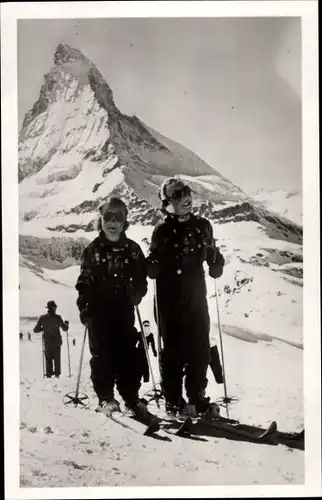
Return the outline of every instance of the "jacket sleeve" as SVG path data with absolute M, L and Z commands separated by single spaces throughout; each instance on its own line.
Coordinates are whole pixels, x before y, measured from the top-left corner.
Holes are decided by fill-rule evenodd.
M 81 271 L 76 283 L 75 287 L 79 294 L 77 301 L 77 305 L 79 310 L 83 310 L 88 302 L 91 294 L 93 280 L 90 263 L 90 251 L 88 247 L 84 251 L 81 259 Z
M 223 269 L 225 262 L 225 260 L 219 249 L 216 245 L 215 238 L 214 240 L 212 227 L 209 221 L 207 221 L 206 232 L 205 236 L 206 252 L 206 260 L 209 267 L 209 275 L 213 278 L 219 278 L 223 273 Z
M 42 318 L 42 317 L 41 315 L 37 322 L 36 326 L 35 326 L 33 331 L 35 332 L 33 333 L 38 333 L 42 331 L 43 331 Z
M 146 295 L 147 291 L 147 280 L 146 261 L 145 257 L 140 246 L 136 244 L 133 253 L 132 252 L 133 260 L 132 279 L 133 291 L 139 302 Z
M 150 247 L 148 256 L 146 260 L 147 270 L 147 275 L 152 279 L 156 279 L 159 274 L 161 269 L 162 253 L 162 231 L 161 226 L 156 226 L 152 234 Z

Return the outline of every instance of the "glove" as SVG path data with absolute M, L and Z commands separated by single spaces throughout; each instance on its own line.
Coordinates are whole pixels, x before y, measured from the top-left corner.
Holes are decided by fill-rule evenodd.
M 217 253 L 215 262 L 214 262 L 209 265 L 209 274 L 212 278 L 216 279 L 221 277 L 223 273 L 223 269 L 225 262 L 225 260 L 222 254 L 217 249 Z
M 81 323 L 85 326 L 87 326 L 91 320 L 88 309 L 87 305 L 83 310 L 80 311 L 80 315 L 79 315 Z
M 156 279 L 158 276 L 160 272 L 160 265 L 158 261 L 152 260 L 147 260 L 147 275 L 148 275 L 150 279 Z
M 80 293 L 76 301 L 77 306 L 80 312 L 87 307 L 87 301 L 84 295 Z
M 132 282 L 128 287 L 127 292 L 134 306 L 138 306 L 140 303 L 142 299 L 142 295 L 138 292 L 135 291 Z
M 137 293 L 134 293 L 131 297 L 132 302 L 134 306 L 138 306 L 140 303 L 142 299 L 142 298 L 141 294 Z
M 69 328 L 69 321 L 67 320 L 64 322 L 67 327 Z

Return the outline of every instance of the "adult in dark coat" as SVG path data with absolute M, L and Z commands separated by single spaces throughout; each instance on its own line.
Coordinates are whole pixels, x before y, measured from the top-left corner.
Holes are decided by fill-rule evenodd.
M 46 365 L 45 377 L 50 378 L 54 375 L 58 378 L 61 374 L 61 352 L 62 338 L 60 330 L 67 331 L 69 327 L 68 321 L 64 321 L 60 315 L 56 314 L 57 306 L 55 302 L 51 300 L 47 304 L 48 313 L 40 316 L 34 330 L 35 333 L 43 332 L 43 342 Z

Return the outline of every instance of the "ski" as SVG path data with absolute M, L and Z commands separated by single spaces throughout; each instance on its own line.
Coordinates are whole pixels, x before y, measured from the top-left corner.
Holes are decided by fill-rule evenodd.
M 159 421 L 158 417 L 151 414 L 151 418 L 149 422 L 144 422 L 140 419 L 133 415 L 129 416 L 121 411 L 114 411 L 109 413 L 102 412 L 108 419 L 121 426 L 126 429 L 130 430 L 137 434 L 146 436 L 154 439 L 166 441 L 171 441 L 171 438 L 161 436 L 157 434 L 160 429 Z M 144 426 L 144 431 L 142 432 L 135 428 L 130 422 L 136 421 Z
M 200 441 L 207 442 L 208 440 L 204 438 L 193 435 L 193 424 L 194 424 L 193 420 L 189 417 L 182 421 L 173 417 L 169 420 L 167 419 L 161 420 L 160 425 L 160 429 L 165 432 L 172 435 L 196 441 Z

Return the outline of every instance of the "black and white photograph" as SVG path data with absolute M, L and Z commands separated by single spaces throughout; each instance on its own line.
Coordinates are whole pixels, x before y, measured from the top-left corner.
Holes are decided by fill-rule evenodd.
M 81 490 L 89 498 L 195 496 L 277 496 L 321 493 L 320 416 L 319 248 L 317 106 L 317 2 L 244 2 L 209 2 L 56 2 L 1 5 L 3 159 L 4 347 L 5 458 L 8 470 L 7 498 L 77 498 Z

